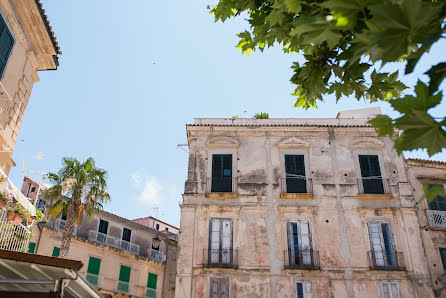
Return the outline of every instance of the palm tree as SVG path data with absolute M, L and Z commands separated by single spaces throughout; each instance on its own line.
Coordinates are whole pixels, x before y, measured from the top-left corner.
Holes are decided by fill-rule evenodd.
M 82 221 L 82 216 L 84 212 L 88 216 L 92 216 L 103 209 L 103 204 L 108 202 L 110 198 L 109 194 L 106 190 L 106 179 L 107 173 L 104 169 L 96 168 L 93 158 L 89 158 L 83 163 L 79 162 L 76 158 L 62 158 L 63 166 L 57 173 L 48 173 L 48 179 L 54 184 L 44 194 L 45 199 L 54 203 L 49 210 L 48 215 L 52 217 L 58 217 L 62 214 L 66 214 L 67 217 L 63 235 L 60 253 L 60 257 L 65 257 L 69 250 L 74 224 Z

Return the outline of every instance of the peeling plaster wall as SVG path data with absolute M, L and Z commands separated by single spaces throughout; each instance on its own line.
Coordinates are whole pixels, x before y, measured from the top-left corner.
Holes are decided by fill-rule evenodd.
M 176 297 L 209 297 L 210 277 L 229 278 L 230 297 L 296 297 L 296 281 L 312 281 L 313 297 L 379 297 L 380 281 L 398 281 L 402 297 L 433 297 L 419 229 L 415 203 L 406 173 L 403 159 L 394 152 L 391 140 L 387 138 L 378 138 L 374 129 L 367 127 L 247 126 L 188 126 L 189 153 L 188 176 L 183 197 L 177 273 Z M 367 252 L 371 250 L 367 224 L 370 220 L 384 220 L 390 223 L 395 240 L 396 250 L 403 253 L 406 266 L 406 271 L 391 271 L 370 270 Z M 287 248 L 286 222 L 290 220 L 309 220 L 313 247 L 320 255 L 320 270 L 284 269 L 284 252 Z M 207 268 L 203 266 L 203 251 L 209 247 L 209 218 L 231 218 L 233 222 L 233 248 L 238 251 L 238 268 Z M 312 179 L 314 197 L 309 199 L 281 199 L 281 178 L 284 173 L 283 153 L 288 151 L 305 152 L 306 160 L 306 175 Z M 234 176 L 237 182 L 236 196 L 209 197 L 206 193 L 206 179 L 211 176 L 211 152 L 218 152 L 220 146 L 225 153 L 233 150 Z M 358 180 L 360 176 L 358 154 L 379 154 L 383 178 L 388 179 L 392 198 L 359 199 Z

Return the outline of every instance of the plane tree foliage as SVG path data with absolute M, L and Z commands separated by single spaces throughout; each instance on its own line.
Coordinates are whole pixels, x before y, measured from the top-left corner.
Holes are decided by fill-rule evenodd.
M 413 91 L 401 82 L 401 74 L 397 72 L 386 72 L 383 67 L 389 63 L 405 63 L 404 74 L 412 73 L 423 55 L 428 52 L 432 46 L 446 35 L 446 0 L 417 0 L 219 0 L 217 4 L 209 8 L 215 20 L 224 22 L 231 18 L 245 18 L 249 25 L 246 30 L 237 35 L 240 39 L 237 48 L 247 55 L 252 51 L 261 51 L 274 45 L 279 45 L 285 53 L 304 55 L 304 62 L 296 62 L 291 66 L 293 74 L 290 80 L 296 87 L 293 94 L 296 98 L 295 107 L 309 108 L 314 107 L 327 95 L 334 94 L 337 101 L 346 96 L 353 96 L 359 100 L 365 99 L 371 102 L 388 101 L 395 110 L 399 112 L 400 117 L 393 119 L 384 115 L 378 116 L 370 121 L 381 136 L 389 135 L 395 138 L 395 148 L 400 154 L 403 150 L 426 149 L 430 156 L 446 148 L 446 117 L 435 118 L 429 113 L 441 103 L 442 95 L 439 86 L 446 76 L 446 61 L 432 66 L 426 73 L 429 78 L 428 83 L 419 80 Z M 395 127 L 403 132 L 398 137 L 394 132 Z

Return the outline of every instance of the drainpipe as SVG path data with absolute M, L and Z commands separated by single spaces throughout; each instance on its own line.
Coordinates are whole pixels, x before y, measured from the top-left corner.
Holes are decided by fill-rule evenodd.
M 38 223 L 37 222 L 37 226 L 39 230 L 39 234 L 38 239 L 36 246 L 35 254 L 37 254 L 41 238 L 43 228 L 42 230 L 42 228 L 40 224 Z
M 163 283 L 162 288 L 162 292 L 161 297 L 164 297 L 164 292 L 166 280 L 167 270 L 168 256 L 169 246 L 168 242 L 169 240 L 167 237 L 166 242 L 166 261 L 164 273 Z

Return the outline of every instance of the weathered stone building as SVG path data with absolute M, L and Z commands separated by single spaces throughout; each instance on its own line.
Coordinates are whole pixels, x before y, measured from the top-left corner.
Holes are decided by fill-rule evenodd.
M 433 161 L 416 159 L 408 159 L 406 163 L 408 167 L 408 175 L 412 185 L 415 199 L 417 203 L 419 222 L 423 243 L 432 280 L 432 284 L 436 297 L 446 297 L 446 202 L 445 194 L 438 194 L 433 201 L 428 202 L 425 196 L 425 192 L 423 188 L 423 182 L 426 182 L 428 187 L 432 185 L 440 185 L 444 190 L 446 182 L 446 162 Z
M 39 0 L 2 0 L 0 4 L 0 152 L 0 167 L 8 176 L 10 168 L 14 165 L 11 154 L 16 142 L 34 83 L 40 81 L 37 71 L 58 69 L 58 56 L 61 52 L 42 5 Z
M 176 297 L 386 297 L 433 297 L 432 284 L 422 243 L 415 200 L 403 158 L 394 151 L 391 138 L 378 136 L 374 128 L 367 124 L 368 118 L 379 110 L 342 111 L 336 119 L 195 119 L 194 124 L 186 125 L 189 148 L 188 174 L 181 206 L 181 220 L 177 266 Z

